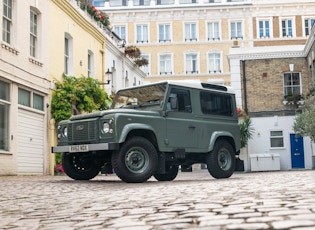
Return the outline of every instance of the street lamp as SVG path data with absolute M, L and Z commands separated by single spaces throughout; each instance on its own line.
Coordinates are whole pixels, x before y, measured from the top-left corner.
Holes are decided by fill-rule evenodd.
M 107 77 L 107 82 L 99 83 L 97 84 L 102 85 L 106 85 L 110 84 L 112 73 L 109 69 L 108 67 L 108 69 L 105 73 Z

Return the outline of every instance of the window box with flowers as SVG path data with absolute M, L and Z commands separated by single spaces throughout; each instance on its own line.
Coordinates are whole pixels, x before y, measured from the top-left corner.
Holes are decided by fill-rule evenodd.
M 304 103 L 304 99 L 303 95 L 299 94 L 289 94 L 285 96 L 284 95 L 283 104 L 286 105 L 303 105 Z
M 91 15 L 92 19 L 93 17 L 95 21 L 100 22 L 103 26 L 107 27 L 110 24 L 108 15 L 106 13 L 102 12 L 95 8 L 95 6 L 85 3 L 81 3 L 80 7 L 82 10 L 86 10 L 89 15 Z

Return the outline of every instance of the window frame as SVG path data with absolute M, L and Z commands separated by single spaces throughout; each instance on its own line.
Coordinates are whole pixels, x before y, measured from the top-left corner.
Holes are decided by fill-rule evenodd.
M 18 90 L 18 104 L 19 106 L 23 106 L 29 108 L 35 109 L 37 111 L 44 112 L 45 110 L 44 106 L 45 100 L 45 96 L 41 94 L 31 90 L 27 89 L 23 87 L 19 87 Z M 26 92 L 29 95 L 27 99 L 29 104 L 23 104 L 20 100 L 20 92 L 22 92 L 22 91 Z M 38 96 L 38 97 L 42 98 L 42 104 L 39 109 L 35 106 L 34 95 Z M 25 99 L 25 97 L 22 98 Z
M 308 37 L 310 35 L 312 27 L 315 23 L 315 17 L 304 17 L 303 20 L 303 35 L 304 37 Z M 306 21 L 307 23 L 309 25 L 306 25 Z
M 12 20 L 13 4 L 12 0 L 8 0 L 7 3 L 9 4 L 7 4 L 3 1 L 2 9 L 3 13 L 2 20 L 2 41 L 8 43 L 6 44 L 11 44 L 12 40 L 11 38 L 12 24 Z
M 38 44 L 38 33 L 37 35 L 38 27 L 38 13 L 31 9 L 30 12 L 30 56 L 36 58 L 37 58 L 37 56 L 38 48 L 37 50 Z
M 158 55 L 159 67 L 159 75 L 165 75 L 172 74 L 174 72 L 173 69 L 173 54 L 169 53 L 162 53 Z M 165 70 L 166 71 L 162 71 L 162 61 L 163 63 L 163 70 Z M 162 59 L 163 57 L 163 61 Z
M 283 149 L 285 148 L 284 139 L 284 131 L 282 130 L 269 130 L 269 137 L 270 149 Z M 281 139 L 282 143 L 282 146 L 272 146 L 272 139 Z M 283 134 L 281 135 L 272 135 L 272 132 L 280 132 Z
M 230 36 L 230 40 L 233 40 L 244 39 L 244 24 L 243 20 L 231 20 L 229 23 L 229 30 Z M 232 30 L 232 26 L 234 24 L 236 29 L 235 30 L 236 35 L 235 33 L 234 35 L 234 30 Z M 238 27 L 240 26 L 241 28 L 239 29 Z M 241 32 L 241 34 L 238 33 Z M 240 35 L 242 36 L 239 36 Z
M 273 28 L 272 19 L 270 18 L 257 18 L 256 21 L 256 26 L 257 36 L 255 36 L 259 39 L 268 39 L 273 38 Z M 269 36 L 266 35 L 266 28 L 265 23 L 268 22 L 269 24 Z M 262 27 L 263 32 L 263 36 L 261 36 L 260 32 L 261 28 L 260 26 L 260 22 L 263 22 L 263 29 Z
M 207 32 L 206 37 L 207 35 L 206 39 L 209 41 L 213 40 L 213 41 L 217 40 L 221 40 L 222 35 L 221 34 L 221 22 L 219 21 L 208 21 L 207 23 L 206 21 L 206 26 Z M 216 23 L 218 27 L 218 31 L 215 31 L 215 27 Z M 211 36 L 212 34 L 212 38 Z M 217 38 L 216 36 L 217 34 Z
M 87 62 L 88 60 L 87 69 L 88 67 L 87 72 L 88 72 L 87 75 L 88 77 L 93 78 L 94 78 L 94 53 L 90 50 L 88 50 L 88 55 Z
M 150 29 L 149 24 L 138 24 L 134 26 L 136 27 L 136 28 L 135 32 L 136 30 L 135 37 L 136 43 L 149 43 L 149 36 L 150 32 L 149 34 Z M 138 30 L 139 27 L 140 31 Z M 146 32 L 145 30 L 146 28 Z M 140 32 L 140 35 L 139 33 Z
M 4 127 L 0 127 L 0 141 L 4 142 L 0 145 L 0 152 L 3 153 L 10 151 L 10 140 L 9 136 L 10 132 L 10 119 L 11 99 L 10 95 L 11 91 L 11 84 L 7 82 L 0 80 L 0 87 L 2 84 L 5 88 L 5 90 L 4 91 L 1 87 L 1 90 L 4 96 L 0 98 L 0 115 L 1 113 L 0 119 L 4 119 L 3 120 L 0 124 L 2 123 Z M 2 146 L 4 147 L 2 149 L 1 145 Z
M 158 34 L 158 39 L 159 43 L 164 42 L 171 42 L 172 40 L 172 28 L 171 23 L 159 23 L 157 27 L 159 28 L 157 28 Z M 163 31 L 162 35 L 161 33 L 161 26 L 163 30 Z M 168 32 L 167 30 L 168 28 Z
M 207 63 L 208 73 L 222 73 L 223 71 L 223 64 L 222 55 L 222 51 L 218 51 L 214 50 L 215 51 L 211 51 L 207 52 Z M 213 64 L 211 63 L 211 59 L 210 55 L 214 55 L 213 59 Z M 219 55 L 219 58 L 216 57 L 216 55 Z M 216 67 L 218 67 L 221 69 L 216 69 Z M 212 67 L 214 68 L 212 69 L 211 67 Z M 210 65 L 214 65 L 212 66 Z
M 199 53 L 195 52 L 187 52 L 189 53 L 185 53 L 185 61 L 184 59 L 185 67 L 185 73 L 188 74 L 198 74 L 199 72 L 200 67 L 199 64 L 200 63 L 199 58 Z
M 294 88 L 299 88 L 299 95 L 302 95 L 302 79 L 301 72 L 287 72 L 283 73 L 283 88 L 284 96 L 288 96 L 289 89 L 290 90 L 291 90 L 293 95 L 296 94 Z M 299 74 L 299 83 L 298 85 L 294 85 L 294 80 L 292 76 L 292 74 Z M 289 73 L 291 76 L 291 84 L 286 84 L 285 78 Z
M 280 18 L 279 23 L 280 23 L 279 27 L 280 31 L 280 36 L 283 38 L 289 38 L 296 37 L 295 30 L 296 30 L 295 25 L 295 18 L 291 17 L 282 17 L 284 18 Z M 290 35 L 289 36 L 290 29 L 289 25 L 288 25 L 291 20 L 291 30 L 292 34 Z M 283 27 L 283 23 L 285 23 L 285 27 Z M 285 30 L 285 34 L 284 36 L 284 32 Z
M 127 26 L 125 25 L 114 25 L 114 32 L 123 40 L 127 41 L 127 37 L 128 35 L 127 30 Z M 122 30 L 123 29 L 126 31 L 122 32 Z
M 69 76 L 73 75 L 73 40 L 72 36 L 68 33 L 65 33 L 64 42 L 64 73 Z
M 196 22 L 184 22 L 183 24 L 184 30 L 183 28 L 184 34 L 184 39 L 185 43 L 187 41 L 198 41 L 198 23 Z M 194 28 L 191 27 L 195 26 L 194 27 Z

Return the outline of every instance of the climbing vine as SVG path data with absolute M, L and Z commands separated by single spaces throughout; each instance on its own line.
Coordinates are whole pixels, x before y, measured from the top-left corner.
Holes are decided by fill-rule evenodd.
M 80 114 L 84 112 L 89 112 L 108 109 L 111 102 L 111 98 L 107 94 L 100 86 L 98 81 L 92 78 L 84 77 L 77 78 L 70 76 L 63 75 L 62 81 L 56 82 L 56 88 L 52 94 L 51 109 L 51 113 L 57 124 L 61 120 L 69 119 L 72 115 Z

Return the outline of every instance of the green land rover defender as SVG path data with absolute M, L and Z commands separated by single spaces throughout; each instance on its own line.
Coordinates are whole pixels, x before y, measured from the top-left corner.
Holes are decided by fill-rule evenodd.
M 123 89 L 118 91 L 109 110 L 72 116 L 69 120 L 61 121 L 58 125 L 58 145 L 52 147 L 52 153 L 62 153 L 62 165 L 65 172 L 69 177 L 78 180 L 89 180 L 101 173 L 115 173 L 122 181 L 136 183 L 145 182 L 152 176 L 159 181 L 170 181 L 175 179 L 178 173 L 179 167 L 186 168 L 196 163 L 202 163 L 206 165 L 209 172 L 214 178 L 228 178 L 234 173 L 236 158 L 240 151 L 240 131 L 236 109 L 235 95 L 231 89 L 225 86 L 191 81 L 167 81 Z

